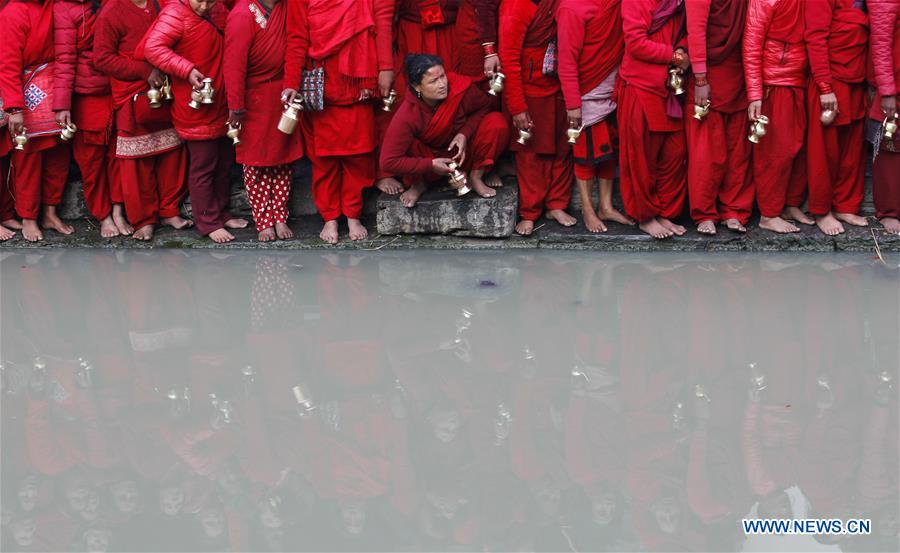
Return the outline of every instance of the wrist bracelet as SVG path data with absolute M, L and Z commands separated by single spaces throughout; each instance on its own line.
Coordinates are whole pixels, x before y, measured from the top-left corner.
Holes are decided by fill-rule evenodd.
M 486 58 L 491 55 L 496 55 L 496 44 L 492 42 L 488 42 L 483 44 L 482 45 Z

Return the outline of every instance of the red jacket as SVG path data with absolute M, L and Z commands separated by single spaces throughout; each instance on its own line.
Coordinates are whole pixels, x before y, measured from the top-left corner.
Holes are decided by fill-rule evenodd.
M 804 9 L 806 0 L 750 0 L 743 42 L 744 67 L 748 101 L 763 100 L 763 86 L 786 86 L 801 87 L 806 86 L 808 69 L 808 60 L 804 36 Z
M 95 11 L 91 0 L 54 0 L 54 42 L 55 50 L 54 93 L 53 106 L 54 110 L 70 110 L 72 93 L 91 95 L 107 95 L 110 91 L 109 78 L 94 66 L 93 57 L 94 29 L 99 10 Z
M 507 79 L 504 96 L 510 113 L 514 115 L 527 111 L 526 97 L 545 97 L 555 95 L 560 89 L 558 79 L 553 75 L 544 75 L 542 70 L 544 57 L 549 43 L 536 44 L 530 32 L 537 9 L 536 3 L 531 0 L 503 0 L 500 10 L 500 56 L 503 69 Z M 555 24 L 552 38 L 555 38 Z
M 21 109 L 26 108 L 23 93 L 23 70 L 32 69 L 44 63 L 54 61 L 52 36 L 38 36 L 39 30 L 44 28 L 42 17 L 45 17 L 44 6 L 38 1 L 17 0 L 11 2 L 3 8 L 0 26 L 2 33 L 0 40 L 0 95 L 4 102 L 4 109 L 16 108 Z
M 158 15 L 153 2 L 149 0 L 145 9 L 138 8 L 131 0 L 107 0 L 96 21 L 95 33 L 94 60 L 95 66 L 109 76 L 115 104 L 118 108 L 130 101 L 133 95 L 146 90 L 148 86 L 147 81 L 153 68 L 147 61 L 135 59 L 134 53 L 145 34 Z
M 870 28 L 870 41 L 871 61 L 869 75 L 869 82 L 877 86 L 878 93 L 884 96 L 895 95 L 900 91 L 900 3 L 896 0 L 869 0 L 867 5 L 869 10 Z M 877 110 L 880 114 L 880 105 Z
M 217 3 L 207 17 L 199 17 L 190 7 L 187 0 L 173 0 L 167 3 L 145 37 L 143 53 L 139 45 L 137 54 L 172 77 L 172 85 L 175 98 L 172 105 L 172 117 L 177 132 L 184 140 L 207 140 L 222 137 L 226 133 L 227 104 L 224 83 L 223 63 L 224 45 L 223 33 L 228 11 Z M 214 103 L 195 110 L 188 105 L 192 88 L 187 79 L 191 72 L 195 68 L 206 77 L 212 78 L 216 94 Z

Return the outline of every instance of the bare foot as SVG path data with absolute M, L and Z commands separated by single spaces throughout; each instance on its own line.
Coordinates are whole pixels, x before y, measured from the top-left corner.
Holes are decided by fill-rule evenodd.
M 277 239 L 277 235 L 274 227 L 269 227 L 258 232 L 258 240 L 261 242 L 267 242 L 272 241 Z
M 365 240 L 368 236 L 368 232 L 364 225 L 363 226 L 359 219 L 348 218 L 349 235 L 352 241 Z
M 830 212 L 826 215 L 816 217 L 816 224 L 825 235 L 834 236 L 846 232 L 843 226 Z
M 408 208 L 414 207 L 423 193 L 425 192 L 426 186 L 424 182 L 422 183 L 417 183 L 413 185 L 407 190 L 400 195 L 400 200 L 401 204 Z
M 554 209 L 546 212 L 545 217 L 552 220 L 556 221 L 563 226 L 568 227 L 574 226 L 577 222 L 577 219 L 569 214 L 563 210 L 559 209 Z
M 112 210 L 112 219 L 120 234 L 126 236 L 130 235 L 134 232 L 134 228 L 130 225 L 125 216 L 124 208 L 123 204 L 114 204 Z
M 534 227 L 534 221 L 527 220 L 523 219 L 517 224 L 515 228 L 515 232 L 523 236 L 529 236 L 533 233 Z
M 846 213 L 834 212 L 835 218 L 845 223 L 855 226 L 863 227 L 868 226 L 868 220 L 864 217 L 851 213 Z
M 23 219 L 23 237 L 30 242 L 42 241 L 44 238 L 42 231 L 37 223 L 37 221 L 32 219 Z
M 210 239 L 217 243 L 226 243 L 234 240 L 236 238 L 229 232 L 225 228 L 221 228 L 214 231 L 209 234 Z
M 15 231 L 12 230 L 0 224 L 0 241 L 5 241 L 10 239 L 15 235 Z
M 675 235 L 682 236 L 686 233 L 686 229 L 682 226 L 674 223 L 670 220 L 666 218 L 662 217 L 657 217 L 657 221 L 663 226 L 675 234 Z
M 727 228 L 732 231 L 742 233 L 746 233 L 747 229 L 739 220 L 732 218 L 724 220 L 724 222 Z
M 242 229 L 248 227 L 249 223 L 246 219 L 240 218 L 233 218 L 226 220 L 224 224 L 225 228 L 234 229 Z
M 709 220 L 705 220 L 698 224 L 697 229 L 698 233 L 703 234 L 710 235 L 714 235 L 717 233 L 715 221 Z
M 286 223 L 277 222 L 275 225 L 275 229 L 276 235 L 278 239 L 285 240 L 294 238 L 294 233 Z
M 599 218 L 603 220 L 612 221 L 628 226 L 633 226 L 637 223 L 633 220 L 613 207 L 601 207 L 598 213 Z
M 585 226 L 591 233 L 603 233 L 607 231 L 607 227 L 590 206 L 582 206 L 582 213 Z
M 108 216 L 100 222 L 100 234 L 102 238 L 111 238 L 119 235 L 120 234 L 111 216 Z
M 657 239 L 664 239 L 669 238 L 675 234 L 672 231 L 660 224 L 656 218 L 652 218 L 638 225 L 640 229 L 651 236 Z
M 767 217 L 761 217 L 759 225 L 760 228 L 783 234 L 799 232 L 800 228 L 780 217 L 775 217 L 771 218 Z
M 473 190 L 480 196 L 484 198 L 490 198 L 496 196 L 497 192 L 486 184 L 482 178 L 484 171 L 474 170 L 470 172 L 469 181 Z
M 900 219 L 892 217 L 882 217 L 879 221 L 882 225 L 887 233 L 892 234 L 900 234 Z
M 499 174 L 492 172 L 483 179 L 486 185 L 492 188 L 499 188 L 503 186 L 503 181 Z
M 189 228 L 193 226 L 194 224 L 192 220 L 184 218 L 180 216 L 174 216 L 160 219 L 160 223 L 178 230 Z
M 72 226 L 65 223 L 57 216 L 55 206 L 45 206 L 42 221 L 42 227 L 46 229 L 51 229 L 65 235 L 73 234 L 75 230 Z
M 334 245 L 338 243 L 338 224 L 337 220 L 332 220 L 325 223 L 321 232 L 320 233 L 320 238 L 327 243 Z
M 796 206 L 785 206 L 780 218 L 789 221 L 793 221 L 808 225 L 812 225 L 816 222 L 798 207 Z
M 20 230 L 24 227 L 21 222 L 14 218 L 13 218 L 0 222 L 0 225 L 12 230 Z
M 143 241 L 149 241 L 153 238 L 155 229 L 153 224 L 147 224 L 134 231 L 133 230 L 132 238 L 136 240 Z
M 403 193 L 403 186 L 396 178 L 388 177 L 376 181 L 375 185 L 377 189 L 386 194 L 393 195 Z

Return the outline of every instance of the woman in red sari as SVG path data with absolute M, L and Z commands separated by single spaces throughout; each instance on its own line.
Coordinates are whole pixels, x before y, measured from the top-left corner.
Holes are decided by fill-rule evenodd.
M 288 213 L 287 204 L 293 176 L 291 163 L 304 155 L 299 131 L 289 135 L 275 131 L 282 111 L 282 105 L 279 99 L 284 73 L 284 59 L 287 40 L 286 16 L 287 10 L 285 0 L 239 0 L 228 16 L 224 66 L 230 124 L 240 127 L 240 144 L 236 146 L 236 161 L 244 165 L 243 173 L 248 198 L 260 241 L 292 238 L 293 234 L 287 223 Z
M 484 177 L 508 144 L 509 128 L 503 114 L 491 111 L 493 99 L 473 84 L 473 79 L 445 71 L 440 57 L 424 54 L 411 54 L 406 61 L 406 75 L 411 90 L 393 119 L 385 137 L 381 152 L 381 165 L 386 171 L 403 177 L 409 188 L 399 199 L 407 208 L 413 208 L 427 187 L 426 183 L 451 173 L 449 163 L 454 162 L 469 174 L 468 181 L 476 193 L 485 198 L 495 196 L 497 191 L 485 184 Z
M 41 225 L 64 234 L 71 234 L 75 230 L 56 215 L 56 207 L 61 201 L 68 173 L 70 150 L 57 140 L 61 130 L 55 119 L 52 109 L 54 56 L 52 0 L 13 0 L 2 11 L 3 38 L 0 42 L 0 92 L 8 118 L 8 126 L 11 136 L 23 133 L 29 138 L 24 150 L 14 151 L 11 160 L 15 188 L 14 192 L 16 211 L 22 219 L 24 237 L 29 241 L 40 241 L 44 237 L 37 218 L 42 217 Z

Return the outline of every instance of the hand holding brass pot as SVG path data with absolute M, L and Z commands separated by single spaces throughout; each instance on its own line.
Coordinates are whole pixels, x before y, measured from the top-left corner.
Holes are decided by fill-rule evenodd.
M 154 109 L 160 108 L 162 104 L 161 102 L 162 94 L 160 90 L 156 88 L 151 87 L 146 93 L 148 98 L 150 107 Z
M 568 143 L 574 145 L 579 137 L 584 128 L 583 124 L 577 128 L 568 128 L 566 132 L 568 139 Z
M 502 72 L 497 72 L 491 77 L 489 85 L 489 89 L 488 93 L 494 96 L 498 96 L 504 89 L 505 76 Z
M 296 130 L 300 114 L 303 109 L 302 99 L 298 96 L 292 100 L 290 104 L 287 104 L 277 126 L 278 130 L 283 133 L 290 135 Z
M 62 141 L 67 142 L 72 139 L 75 135 L 77 129 L 76 125 L 72 124 L 62 126 L 62 131 L 60 137 Z
M 683 87 L 682 69 L 675 67 L 669 69 L 669 76 L 668 85 L 670 89 L 672 89 L 675 95 L 682 95 L 686 92 Z
M 885 140 L 893 140 L 896 133 L 898 129 L 897 117 L 896 115 L 893 117 L 886 117 L 883 123 L 883 136 Z
M 207 77 L 203 79 L 202 83 L 202 87 L 200 91 L 202 96 L 202 100 L 201 103 L 206 104 L 214 104 L 215 90 L 212 85 L 212 78 Z
M 694 105 L 694 114 L 693 116 L 696 120 L 701 121 L 707 116 L 710 110 L 711 103 L 708 101 L 701 105 Z
M 28 140 L 26 133 L 26 129 L 23 127 L 21 132 L 13 137 L 15 145 L 14 149 L 20 151 L 24 150 L 24 146 L 27 144 Z
M 769 124 L 768 116 L 760 115 L 758 119 L 750 124 L 750 133 L 748 137 L 748 140 L 755 144 L 759 143 L 760 138 L 766 134 L 766 125 Z
M 834 110 L 826 109 L 821 112 L 820 117 L 820 121 L 823 126 L 828 126 L 832 124 L 836 118 L 837 112 Z
M 390 91 L 388 96 L 382 99 L 383 106 L 382 109 L 385 112 L 391 112 L 397 97 L 397 91 L 392 89 Z
M 449 180 L 451 187 L 457 190 L 457 195 L 462 196 L 471 191 L 467 184 L 467 176 L 459 168 L 458 163 L 452 162 L 447 165 L 450 169 Z
M 516 142 L 524 146 L 527 142 L 533 135 L 529 130 L 525 129 L 519 129 L 518 132 L 518 137 Z
M 241 142 L 240 138 L 239 138 L 241 127 L 240 123 L 233 124 L 229 123 L 226 135 L 228 138 L 232 139 L 233 145 L 236 146 L 240 144 Z

